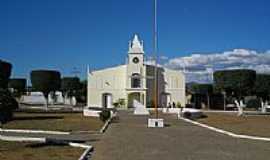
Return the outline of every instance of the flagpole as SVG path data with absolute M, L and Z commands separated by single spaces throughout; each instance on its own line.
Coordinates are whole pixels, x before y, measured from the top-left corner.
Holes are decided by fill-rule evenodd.
M 87 77 L 86 75 L 87 87 L 87 93 L 86 91 L 87 95 L 86 93 L 87 101 L 87 106 L 88 108 L 90 104 L 88 99 L 89 93 L 89 73 L 90 71 L 89 64 L 87 64 L 87 75 L 86 73 Z
M 154 87 L 155 95 L 154 93 L 155 101 L 154 99 L 155 115 L 157 119 L 158 117 L 158 76 L 157 78 L 158 74 L 158 67 L 157 69 L 158 61 L 158 53 L 157 44 L 158 46 L 157 37 L 157 0 L 154 0 L 154 49 L 155 65 L 155 78 Z

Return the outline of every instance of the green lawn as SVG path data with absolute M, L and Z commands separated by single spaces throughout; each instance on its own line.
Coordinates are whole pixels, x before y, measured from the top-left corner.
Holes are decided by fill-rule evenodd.
M 48 146 L 36 145 L 36 146 L 30 143 L 5 142 L 1 141 L 0 142 L 0 159 L 3 160 L 77 160 L 85 150 L 78 148 L 74 148 L 67 146 Z
M 211 126 L 229 131 L 230 131 L 237 134 L 243 134 L 257 136 L 270 137 L 270 116 L 264 115 L 250 115 L 239 117 L 235 114 L 223 113 L 206 113 L 204 114 L 208 117 L 197 120 L 200 122 Z
M 82 113 L 21 113 L 19 112 L 14 114 L 14 120 L 4 125 L 3 128 L 10 129 L 27 129 L 42 130 L 63 131 L 95 131 L 99 130 L 102 126 L 103 124 L 98 118 L 86 117 L 83 116 Z

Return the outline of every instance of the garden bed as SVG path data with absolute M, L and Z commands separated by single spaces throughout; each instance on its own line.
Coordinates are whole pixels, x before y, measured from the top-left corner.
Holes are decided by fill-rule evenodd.
M 42 144 L 24 143 L 10 142 L 6 142 L 0 141 L 0 159 L 3 160 L 77 160 L 84 151 L 84 149 L 79 148 L 75 148 L 67 146 L 47 146 Z
M 61 131 L 71 132 L 74 131 L 97 131 L 102 127 L 103 123 L 102 121 L 101 121 L 97 118 L 89 117 L 85 117 L 80 113 L 45 113 L 47 112 L 41 113 L 34 113 L 16 112 L 14 115 L 14 119 L 3 126 L 3 128 L 8 129 L 23 129 L 40 130 Z
M 217 128 L 232 132 L 238 134 L 242 134 L 254 136 L 270 137 L 270 116 L 268 115 L 247 115 L 239 117 L 234 113 L 204 113 L 206 116 L 206 118 L 198 119 L 197 121 Z

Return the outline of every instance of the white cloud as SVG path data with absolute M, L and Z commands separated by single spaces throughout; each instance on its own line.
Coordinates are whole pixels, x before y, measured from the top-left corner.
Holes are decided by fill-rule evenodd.
M 160 59 L 161 60 L 168 60 L 169 58 L 165 56 L 161 56 Z
M 208 80 L 209 75 L 207 75 L 207 68 L 211 67 L 215 70 L 232 69 L 251 69 L 255 70 L 259 73 L 270 73 L 270 50 L 262 53 L 254 50 L 242 49 L 235 49 L 232 51 L 228 51 L 221 53 L 216 53 L 206 54 L 200 53 L 192 54 L 191 56 L 169 59 L 167 63 L 164 63 L 166 67 L 175 69 L 179 70 L 183 70 L 184 68 L 191 74 L 187 76 L 188 81 L 201 81 L 202 78 L 204 82 Z

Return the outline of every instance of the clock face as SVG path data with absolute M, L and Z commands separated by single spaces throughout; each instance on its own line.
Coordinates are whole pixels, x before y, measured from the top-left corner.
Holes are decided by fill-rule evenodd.
M 133 58 L 132 62 L 133 60 L 133 64 L 134 62 L 135 64 L 139 63 L 139 59 L 140 58 L 137 57 Z

